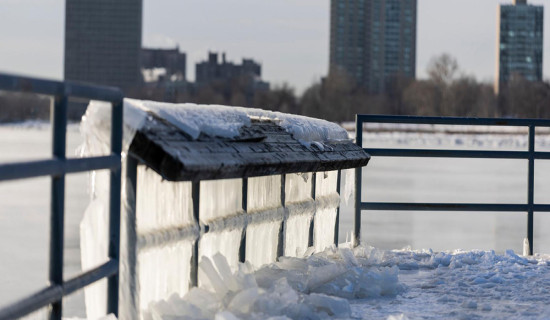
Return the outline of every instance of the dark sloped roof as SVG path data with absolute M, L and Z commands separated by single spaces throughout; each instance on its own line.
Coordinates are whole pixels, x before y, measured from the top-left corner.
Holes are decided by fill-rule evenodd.
M 137 132 L 128 153 L 137 158 L 162 176 L 165 180 L 174 181 L 219 179 L 260 176 L 288 173 L 327 171 L 365 166 L 371 157 L 359 147 L 351 142 L 325 143 L 324 151 L 313 145 L 308 148 L 295 139 L 273 120 L 253 120 L 251 126 L 241 127 L 239 137 L 231 139 L 208 136 L 202 133 L 197 140 L 193 140 L 190 136 L 165 120 L 151 114 L 142 128 Z

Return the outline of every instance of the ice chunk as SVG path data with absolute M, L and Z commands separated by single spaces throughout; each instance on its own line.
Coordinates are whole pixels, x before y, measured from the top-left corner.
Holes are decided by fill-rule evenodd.
M 201 272 L 203 272 L 206 278 L 211 286 L 215 291 L 216 295 L 220 298 L 222 298 L 226 295 L 229 290 L 227 286 L 223 281 L 221 277 L 215 268 L 211 260 L 207 257 L 202 257 L 199 266 Z
M 231 269 L 225 257 L 219 253 L 218 253 L 213 256 L 214 262 L 221 278 L 227 286 L 229 290 L 236 291 L 240 289 L 239 285 L 236 280 L 233 276 Z
M 228 311 L 223 311 L 218 313 L 217 313 L 215 317 L 215 320 L 240 320 L 240 319 Z
M 330 316 L 341 318 L 346 318 L 350 317 L 351 313 L 351 309 L 348 300 L 340 298 L 335 297 L 331 297 L 323 294 L 312 294 L 307 297 L 307 302 L 311 304 L 316 310 L 326 312 Z
M 310 269 L 310 277 L 308 283 L 308 287 L 310 291 L 314 290 L 318 287 L 338 277 L 347 271 L 343 265 L 337 264 L 331 264 L 327 265 L 314 268 Z
M 187 301 L 193 305 L 200 307 L 202 314 L 205 318 L 212 318 L 215 314 L 220 308 L 221 304 L 217 297 L 211 292 L 200 288 L 195 287 L 188 292 L 184 297 L 184 300 Z
M 251 311 L 254 304 L 262 292 L 262 289 L 255 287 L 257 288 L 252 288 L 246 289 L 238 293 L 231 301 L 228 306 L 229 310 L 230 310 L 238 314 L 246 314 Z
M 342 198 L 344 204 L 347 205 L 354 202 L 351 201 L 355 191 L 355 170 L 357 169 L 345 169 L 347 170 L 342 170 L 341 175 L 342 183 L 343 187 L 341 189 L 341 200 Z
M 529 256 L 530 254 L 530 246 L 528 238 L 524 238 L 523 245 L 523 256 Z
M 405 314 L 401 314 L 399 315 L 391 315 L 386 319 L 389 320 L 409 320 L 409 319 Z
M 359 264 L 358 260 L 357 259 L 353 253 L 349 248 L 343 248 L 339 250 L 339 252 L 341 256 L 344 260 L 347 265 L 350 266 L 358 266 Z

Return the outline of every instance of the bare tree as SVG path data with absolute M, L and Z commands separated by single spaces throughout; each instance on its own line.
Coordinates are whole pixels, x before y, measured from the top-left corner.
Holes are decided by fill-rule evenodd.
M 427 72 L 431 80 L 437 83 L 442 83 L 448 85 L 452 82 L 459 71 L 458 63 L 456 59 L 450 55 L 446 53 L 442 54 L 442 55 L 432 58 L 427 67 Z

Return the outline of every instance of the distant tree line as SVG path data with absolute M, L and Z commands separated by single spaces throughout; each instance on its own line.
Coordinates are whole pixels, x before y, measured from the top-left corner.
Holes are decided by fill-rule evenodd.
M 515 75 L 496 95 L 492 84 L 479 82 L 473 77 L 462 72 L 455 58 L 445 53 L 432 59 L 427 68 L 428 79 L 416 80 L 399 77 L 392 78 L 385 94 L 370 94 L 356 84 L 352 78 L 343 73 L 335 72 L 308 87 L 301 95 L 296 94 L 295 89 L 286 83 L 274 86 L 269 90 L 254 90 L 248 78 L 236 79 L 230 83 L 222 82 L 191 89 L 144 88 L 127 92 L 128 96 L 143 99 L 172 102 L 189 102 L 201 104 L 219 104 L 252 107 L 310 116 L 339 122 L 353 120 L 356 113 L 377 114 L 440 116 L 550 118 L 550 82 L 529 82 L 519 75 Z M 50 99 L 42 96 L 16 93 L 0 92 L 0 122 L 17 121 L 28 119 L 48 119 Z M 69 108 L 69 119 L 79 120 L 84 108 Z
M 356 113 L 407 115 L 442 116 L 495 117 L 550 118 L 550 84 L 546 82 L 529 82 L 517 74 L 495 95 L 493 83 L 478 82 L 473 76 L 462 73 L 455 58 L 446 53 L 432 59 L 427 68 L 428 79 L 417 80 L 398 77 L 393 78 L 389 83 L 386 94 L 370 94 L 356 84 L 352 78 L 343 73 L 333 72 L 325 78 L 313 84 L 299 96 L 289 84 L 275 85 L 268 91 L 251 92 L 250 87 L 245 81 L 236 81 L 230 84 L 219 84 L 201 88 L 193 92 L 188 90 L 176 95 L 172 102 L 190 102 L 202 104 L 224 104 L 259 108 L 304 115 L 340 122 L 353 120 Z M 158 100 L 162 100 L 160 96 L 155 97 L 154 92 L 141 92 L 140 98 Z
M 0 123 L 17 122 L 28 120 L 39 120 L 48 121 L 50 118 L 50 111 L 52 103 L 52 97 L 30 93 L 12 92 L 0 91 Z M 80 102 L 69 100 L 69 103 L 67 113 L 68 120 L 74 122 L 80 120 L 85 111 L 87 106 L 85 102 Z
M 37 120 L 45 120 L 49 119 L 50 109 L 50 99 L 49 97 L 32 94 L 22 93 L 6 92 L 0 91 L 0 123 L 22 121 L 30 119 Z

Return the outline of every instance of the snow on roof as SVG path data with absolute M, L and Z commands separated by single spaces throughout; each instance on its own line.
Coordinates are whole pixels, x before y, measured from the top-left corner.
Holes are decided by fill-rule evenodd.
M 239 135 L 239 129 L 245 126 L 250 126 L 252 119 L 266 119 L 278 121 L 280 125 L 296 139 L 307 144 L 314 142 L 321 143 L 335 141 L 349 140 L 347 131 L 338 125 L 328 121 L 301 116 L 250 108 L 235 107 L 218 105 L 200 105 L 188 103 L 182 104 L 177 104 L 129 99 L 125 99 L 125 108 L 135 108 L 153 113 L 166 120 L 188 134 L 194 139 L 198 138 L 201 132 L 212 137 L 233 138 Z

